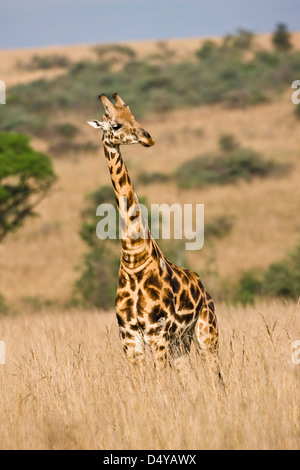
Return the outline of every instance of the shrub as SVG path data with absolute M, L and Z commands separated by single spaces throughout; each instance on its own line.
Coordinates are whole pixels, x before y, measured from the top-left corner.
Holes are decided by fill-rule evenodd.
M 265 160 L 259 153 L 251 149 L 240 147 L 236 144 L 231 136 L 226 136 L 221 139 L 220 143 L 223 150 L 215 153 L 209 153 L 195 158 L 181 165 L 176 171 L 174 177 L 178 186 L 182 188 L 190 188 L 199 187 L 210 184 L 213 185 L 221 185 L 234 183 L 240 179 L 248 181 L 255 177 L 265 177 L 273 175 L 280 175 L 286 173 L 290 167 L 286 164 L 280 164 L 269 160 Z
M 273 51 L 268 51 L 260 50 L 262 51 L 258 51 L 256 55 L 256 60 L 262 63 L 271 67 L 275 67 L 279 64 L 280 60 L 278 53 Z
M 239 147 L 239 144 L 236 139 L 232 134 L 222 134 L 220 137 L 218 142 L 219 144 L 220 149 L 225 152 L 229 152 L 233 151 Z
M 67 138 L 71 138 L 71 139 L 78 135 L 79 131 L 79 129 L 75 126 L 73 124 L 67 123 L 63 123 L 55 126 L 54 131 L 56 133 L 63 137 Z
M 60 157 L 65 156 L 82 154 L 86 153 L 93 152 L 98 149 L 98 145 L 92 142 L 87 141 L 85 142 L 73 142 L 69 140 L 64 139 L 50 145 L 49 149 L 49 153 L 54 157 Z
M 253 41 L 254 35 L 253 33 L 247 30 L 241 29 L 239 29 L 237 33 L 233 38 L 232 43 L 233 47 L 235 47 L 244 50 L 251 49 Z
M 262 290 L 262 282 L 261 277 L 256 271 L 250 271 L 243 274 L 238 281 L 237 288 L 236 292 L 233 297 L 233 303 L 245 305 L 249 304 L 254 305 L 257 296 L 261 294 Z
M 290 39 L 290 34 L 287 29 L 286 25 L 282 23 L 279 23 L 276 28 L 275 32 L 273 33 L 272 40 L 273 44 L 275 48 L 276 49 L 280 51 L 287 51 L 291 49 L 292 47 Z
M 93 50 L 99 58 L 103 59 L 102 58 L 109 54 L 116 53 L 124 56 L 130 59 L 135 59 L 136 55 L 135 51 L 130 46 L 118 44 L 108 44 L 106 45 L 97 45 L 93 47 Z
M 0 292 L 0 316 L 3 315 L 7 314 L 9 310 L 8 304 L 7 303 L 3 295 Z
M 276 297 L 281 298 L 289 298 L 297 301 L 300 296 L 300 244 L 292 252 L 288 253 L 282 261 L 272 264 L 264 271 L 248 271 L 242 275 L 237 284 L 236 291 L 233 297 L 234 302 L 243 304 L 254 303 L 257 297 L 262 296 L 272 298 Z
M 64 56 L 60 55 L 52 54 L 54 55 L 49 55 L 43 56 L 35 55 L 28 64 L 24 65 L 21 64 L 21 67 L 25 68 L 29 70 L 35 70 L 40 69 L 45 70 L 58 67 L 61 68 L 65 68 L 70 66 L 70 62 L 68 58 Z
M 74 299 L 77 303 L 87 306 L 105 309 L 109 309 L 113 307 L 117 286 L 117 282 L 119 266 L 119 257 L 108 247 L 108 243 L 101 245 L 99 240 L 99 245 L 85 255 L 81 267 L 82 274 L 75 284 Z
M 205 239 L 217 238 L 220 239 L 226 236 L 232 229 L 233 225 L 233 221 L 227 216 L 223 215 L 216 218 L 212 221 L 210 223 L 206 223 L 205 226 Z
M 208 40 L 204 42 L 200 48 L 201 49 L 196 50 L 196 56 L 200 59 L 204 60 L 212 57 L 216 54 L 218 50 L 218 46 L 217 45 L 214 41 L 210 40 Z
M 232 107 L 243 107 L 271 100 L 288 87 L 300 72 L 300 51 L 266 53 L 262 51 L 250 60 L 245 60 L 244 48 L 233 44 L 248 36 L 243 33 L 226 41 L 226 45 L 220 46 L 210 42 L 205 42 L 199 52 L 201 60 L 195 61 L 187 58 L 182 61 L 159 61 L 155 64 L 145 60 L 137 60 L 135 53 L 123 46 L 102 46 L 98 51 L 102 59 L 98 61 L 88 60 L 79 62 L 66 69 L 66 73 L 51 80 L 40 80 L 12 87 L 8 91 L 8 99 L 13 106 L 5 107 L 5 113 L 0 110 L 0 127 L 5 130 L 24 132 L 39 136 L 46 132 L 48 123 L 55 123 L 58 109 L 63 109 L 65 114 L 76 113 L 82 119 L 99 112 L 99 103 L 97 97 L 102 91 L 109 95 L 118 91 L 130 105 L 137 119 L 150 113 L 168 112 L 174 109 L 191 107 L 217 103 Z M 120 52 L 126 60 L 118 60 L 118 67 L 114 71 L 110 65 L 110 54 L 119 56 Z M 51 89 L 51 99 L 49 99 L 49 89 Z
M 272 296 L 291 298 L 295 300 L 298 300 L 300 296 L 300 246 L 298 246 L 292 251 L 282 261 L 271 265 L 264 274 L 263 285 L 263 291 L 265 291 L 267 295 Z
M 104 186 L 87 195 L 85 208 L 82 212 L 82 225 L 79 233 L 81 238 L 87 245 L 89 249 L 83 258 L 79 268 L 81 272 L 80 278 L 76 282 L 74 288 L 74 300 L 78 303 L 89 306 L 106 309 L 113 307 L 115 294 L 117 285 L 117 280 L 119 265 L 119 256 L 113 245 L 113 240 L 108 239 L 104 241 L 98 239 L 96 233 L 96 227 L 99 220 L 96 216 L 96 208 L 101 204 L 108 203 L 113 204 L 115 200 L 114 192 L 111 186 Z
M 300 120 L 300 104 L 296 105 L 295 104 L 295 108 L 294 113 L 296 117 L 296 118 Z
M 27 217 L 36 215 L 34 209 L 38 204 L 49 192 L 56 178 L 49 157 L 32 149 L 29 144 L 29 137 L 22 134 L 12 134 L 0 133 L 0 242 L 9 233 L 21 227 Z
M 163 173 L 159 172 L 147 173 L 148 172 L 143 172 L 139 174 L 138 179 L 141 184 L 145 184 L 146 185 L 151 184 L 164 182 L 168 181 L 170 177 L 167 175 Z

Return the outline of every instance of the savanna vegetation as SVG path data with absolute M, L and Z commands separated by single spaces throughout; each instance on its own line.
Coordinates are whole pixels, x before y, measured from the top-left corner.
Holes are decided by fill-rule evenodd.
M 69 159 L 76 164 L 82 155 L 95 154 L 100 144 L 84 134 L 76 122 L 99 112 L 99 104 L 95 98 L 102 89 L 108 94 L 116 90 L 125 97 L 138 119 L 184 110 L 204 106 L 213 107 L 217 104 L 225 110 L 246 110 L 260 104 L 274 103 L 300 72 L 300 52 L 293 48 L 290 34 L 284 24 L 278 24 L 272 38 L 272 48 L 264 48 L 256 43 L 255 35 L 248 31 L 241 30 L 218 41 L 210 40 L 203 41 L 193 54 L 182 60 L 176 59 L 176 52 L 163 42 L 157 43 L 157 53 L 141 58 L 130 45 L 97 45 L 92 48 L 93 59 L 74 62 L 69 60 L 66 54 L 53 53 L 46 56 L 34 54 L 29 61 L 18 62 L 19 69 L 39 70 L 62 69 L 63 73 L 53 79 L 42 79 L 11 87 L 9 91 L 9 104 L 0 115 L 1 128 L 8 133 L 1 136 L 2 147 L 8 139 L 19 139 L 23 146 L 19 161 L 24 161 L 24 146 L 28 146 L 27 138 L 13 133 L 24 132 L 47 143 L 47 151 L 52 158 Z M 165 171 L 144 169 L 137 174 L 138 186 L 177 186 L 180 191 L 202 190 L 216 186 L 233 186 L 243 181 L 248 182 L 273 178 L 284 178 L 294 170 L 295 161 L 281 160 L 243 143 L 237 132 L 222 132 L 216 139 L 215 148 L 192 155 Z M 86 304 L 107 309 L 113 302 L 119 252 L 115 242 L 100 243 L 95 234 L 96 219 L 95 208 L 103 202 L 114 202 L 113 192 L 103 186 L 88 192 L 89 209 L 82 209 L 82 228 L 77 230 L 86 247 L 86 253 L 73 262 L 79 275 L 70 298 L 76 299 L 76 304 Z M 22 173 L 10 189 L 9 197 L 19 198 L 18 185 L 23 206 L 5 202 L 16 212 L 15 217 L 5 218 L 8 209 L 1 214 L 1 231 L 7 233 L 33 211 L 25 202 L 35 205 L 31 196 L 35 192 L 46 193 L 55 180 L 50 166 L 35 176 L 41 186 L 34 188 L 27 185 L 29 178 Z M 262 286 L 264 275 L 241 270 L 241 279 L 237 276 L 224 286 L 219 274 L 215 271 L 222 293 L 216 292 L 223 299 L 246 302 L 268 293 L 268 289 Z M 231 232 L 236 220 L 225 214 L 218 214 L 206 223 L 205 236 L 213 258 L 217 243 Z M 175 240 L 173 246 L 162 241 L 165 253 L 197 271 L 197 265 L 185 254 L 184 243 Z M 206 139 L 204 129 L 184 127 L 179 133 L 170 134 L 170 141 L 188 138 L 200 143 Z M 37 158 L 41 163 L 47 157 L 32 153 L 31 157 L 25 159 L 35 173 Z M 285 296 L 294 298 L 298 294 L 288 289 L 284 289 Z M 270 294 L 282 296 L 282 292 L 270 287 Z M 292 278 L 297 290 L 297 280 L 289 273 Z M 293 111 L 297 117 L 300 106 Z M 1 166 L 5 163 L 2 151 Z M 58 114 L 63 108 L 63 117 Z
M 299 244 L 300 156 L 299 109 L 291 101 L 291 83 L 300 78 L 300 59 L 297 34 L 278 24 L 274 34 L 259 38 L 249 31 L 241 30 L 227 37 L 182 42 L 162 41 L 151 44 L 95 45 L 75 50 L 66 48 L 15 53 L 1 54 L 3 69 L 8 71 L 7 104 L 0 107 L 0 233 L 4 233 L 0 246 L 0 337 L 7 345 L 7 363 L 0 367 L 0 380 L 2 393 L 0 441 L 2 449 L 298 449 L 300 441 L 299 365 L 292 362 L 294 342 L 300 338 L 299 312 L 300 260 Z M 205 204 L 205 244 L 201 251 L 185 251 L 185 240 L 157 240 L 166 256 L 176 263 L 197 271 L 215 301 L 220 329 L 220 355 L 227 393 L 220 397 L 211 382 L 204 365 L 192 349 L 188 383 L 170 369 L 159 376 L 152 366 L 151 354 L 145 374 L 131 368 L 122 354 L 113 308 L 120 252 L 120 240 L 98 240 L 96 208 L 101 203 L 114 203 L 114 196 L 101 146 L 100 135 L 84 124 L 88 119 L 100 117 L 102 110 L 97 98 L 102 91 L 108 95 L 117 91 L 123 96 L 136 116 L 157 141 L 151 150 L 132 146 L 124 149 L 123 155 L 141 202 L 147 204 Z

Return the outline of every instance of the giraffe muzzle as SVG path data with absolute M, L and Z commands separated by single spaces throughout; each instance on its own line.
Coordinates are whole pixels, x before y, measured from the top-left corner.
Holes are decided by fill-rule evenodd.
M 155 145 L 155 141 L 147 131 L 143 130 L 138 133 L 138 137 L 139 143 L 145 147 L 150 147 L 154 145 Z

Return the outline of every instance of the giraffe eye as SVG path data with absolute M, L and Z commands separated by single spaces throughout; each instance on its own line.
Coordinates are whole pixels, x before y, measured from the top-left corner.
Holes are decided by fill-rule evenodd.
M 122 128 L 122 124 L 117 123 L 115 124 L 111 127 L 115 130 L 120 130 L 118 129 Z

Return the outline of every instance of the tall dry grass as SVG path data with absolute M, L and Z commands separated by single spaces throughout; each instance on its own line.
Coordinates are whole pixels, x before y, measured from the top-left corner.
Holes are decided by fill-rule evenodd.
M 217 306 L 221 333 L 221 358 L 227 390 L 223 396 L 216 393 L 203 365 L 192 351 L 189 385 L 185 385 L 175 371 L 170 368 L 157 375 L 150 362 L 146 372 L 142 374 L 127 364 L 120 346 L 114 315 L 89 312 L 40 313 L 35 315 L 23 313 L 16 317 L 1 317 L 0 322 L 1 338 L 7 345 L 7 364 L 0 366 L 0 418 L 0 449 L 240 449 L 298 449 L 300 442 L 300 398 L 299 389 L 300 365 L 292 364 L 292 342 L 300 338 L 300 326 L 299 305 L 275 303 L 244 309 L 237 309 L 223 305 Z

